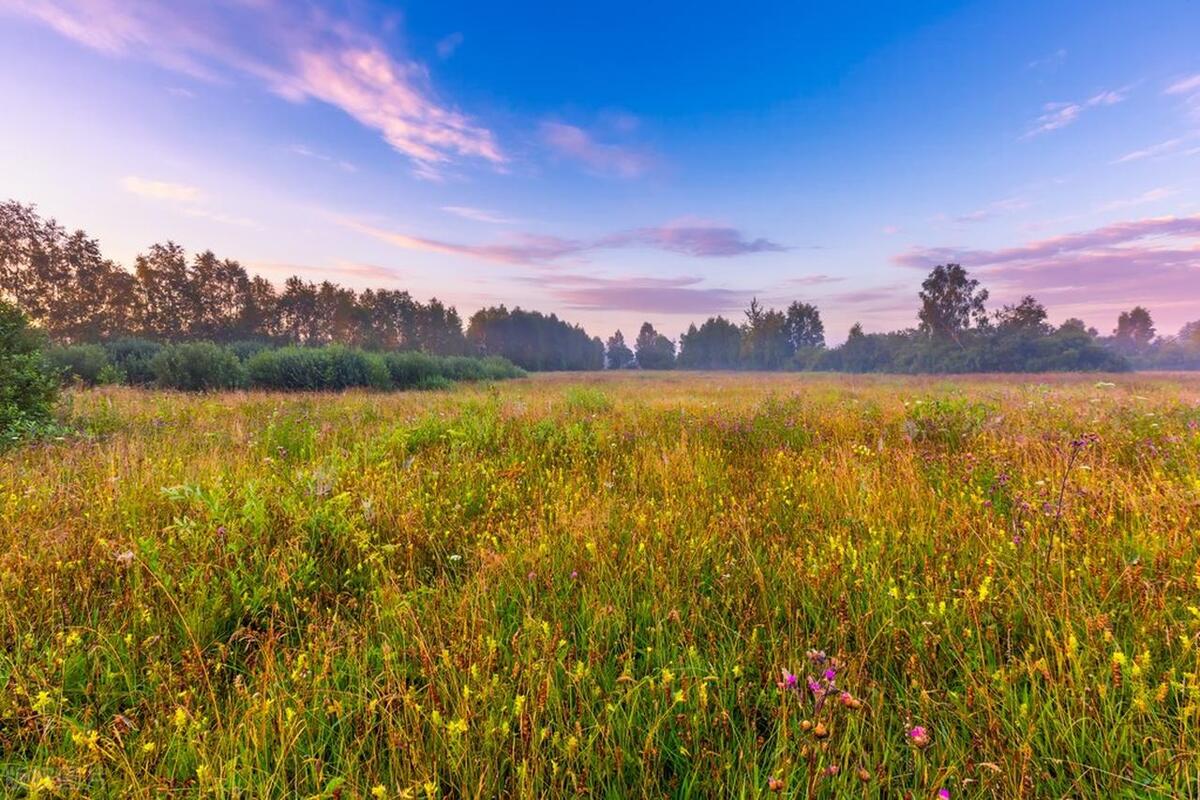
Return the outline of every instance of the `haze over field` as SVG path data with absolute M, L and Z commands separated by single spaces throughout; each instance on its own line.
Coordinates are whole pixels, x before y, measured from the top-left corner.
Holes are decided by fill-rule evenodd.
M 858 320 L 868 332 L 912 326 L 917 288 L 935 263 L 960 262 L 989 287 L 996 306 L 1034 293 L 1057 324 L 1073 316 L 1108 333 L 1120 311 L 1146 305 L 1164 333 L 1195 319 L 1200 291 L 1200 8 L 1193 3 L 1000 3 L 857 4 L 837 10 L 619 3 L 585 8 L 542 4 L 224 2 L 175 4 L 105 0 L 0 0 L 0 97 L 6 110 L 0 132 L 0 192 L 90 232 L 124 266 L 162 237 L 241 259 L 252 271 L 277 280 L 293 274 L 350 286 L 402 288 L 458 306 L 465 317 L 481 306 L 503 303 L 553 311 L 601 336 L 651 320 L 669 337 L 711 314 L 737 317 L 755 295 L 768 307 L 799 299 L 819 305 L 832 343 Z

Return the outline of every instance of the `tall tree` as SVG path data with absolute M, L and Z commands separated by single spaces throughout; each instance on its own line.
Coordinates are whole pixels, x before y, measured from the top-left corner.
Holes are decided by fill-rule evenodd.
M 1132 310 L 1120 313 L 1114 335 L 1114 342 L 1119 349 L 1128 353 L 1138 353 L 1146 350 L 1154 339 L 1156 332 L 1151 316 L 1148 310 L 1141 306 L 1136 306 Z
M 203 297 L 189 270 L 185 253 L 182 246 L 168 240 L 165 244 L 153 244 L 148 252 L 137 256 L 135 266 L 138 294 L 138 309 L 141 332 L 153 338 L 168 340 L 183 340 L 193 335 L 202 312 Z
M 988 290 L 980 288 L 978 280 L 970 278 L 966 270 L 958 264 L 937 265 L 923 283 L 920 293 L 921 308 L 918 314 L 920 331 L 935 339 L 948 339 L 959 343 L 962 332 L 970 327 L 973 320 L 978 327 L 986 327 L 987 323 L 985 304 L 988 297 Z
M 611 369 L 628 369 L 635 366 L 634 353 L 627 345 L 621 331 L 617 330 L 608 340 L 606 346 L 606 368 Z
M 745 312 L 746 320 L 743 326 L 743 356 L 745 364 L 753 368 L 769 370 L 781 368 L 793 354 L 794 350 L 789 339 L 787 329 L 787 321 L 784 313 L 774 309 L 764 310 L 755 297 Z
M 1005 305 L 995 313 L 996 324 L 1001 330 L 1012 331 L 1018 331 L 1036 334 L 1045 334 L 1049 332 L 1049 326 L 1046 321 L 1048 316 L 1046 308 L 1031 295 L 1026 295 L 1020 302 L 1014 305 Z
M 671 340 L 656 331 L 652 324 L 648 322 L 644 322 L 635 343 L 635 351 L 637 364 L 641 369 L 656 370 L 670 369 L 674 366 L 675 358 L 675 345 Z
M 824 326 L 818 309 L 815 305 L 796 301 L 790 304 L 786 312 L 785 333 L 793 350 L 799 350 L 807 348 L 821 348 L 825 346 L 824 331 Z
M 737 369 L 741 363 L 741 347 L 742 331 L 736 324 L 720 316 L 708 318 L 698 329 L 693 325 L 680 337 L 679 366 L 689 369 Z

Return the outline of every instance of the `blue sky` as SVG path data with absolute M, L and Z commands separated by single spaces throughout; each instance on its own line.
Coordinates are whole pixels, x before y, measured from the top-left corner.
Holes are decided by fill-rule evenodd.
M 662 3 L 317 3 L 241 0 L 194 4 L 101 0 L 0 0 L 0 103 L 0 191 L 99 237 L 106 253 L 127 265 L 152 242 L 171 238 L 191 249 L 209 248 L 277 281 L 293 273 L 357 286 L 391 286 L 453 302 L 464 315 L 498 302 L 552 311 L 600 336 L 650 320 L 670 336 L 713 313 L 736 317 L 752 296 L 779 307 L 796 298 L 819 304 L 834 342 L 857 320 L 873 331 L 912 325 L 919 282 L 932 264 L 959 259 L 990 287 L 995 304 L 1035 293 L 1058 322 L 1072 315 L 1109 331 L 1119 310 L 1141 302 L 1165 332 L 1200 316 L 1200 10 L 1195 2 L 1012 2 L 846 3 L 803 9 L 796 4 Z

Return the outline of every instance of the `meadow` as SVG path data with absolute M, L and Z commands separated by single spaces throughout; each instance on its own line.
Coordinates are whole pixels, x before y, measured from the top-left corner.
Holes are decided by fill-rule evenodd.
M 0 794 L 39 797 L 913 797 L 1200 797 L 1200 376 L 1162 375 L 912 378 L 763 374 L 549 375 L 428 392 L 186 394 L 112 387 L 70 393 L 61 435 L 0 454 Z

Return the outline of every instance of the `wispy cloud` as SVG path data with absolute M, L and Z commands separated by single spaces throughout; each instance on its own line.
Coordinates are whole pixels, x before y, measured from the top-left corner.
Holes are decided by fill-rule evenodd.
M 1154 159 L 1175 156 L 1196 154 L 1200 149 L 1187 147 L 1190 143 L 1195 142 L 1200 134 L 1193 134 L 1174 138 L 1130 152 L 1109 163 L 1116 164 L 1126 163 L 1146 159 Z
M 602 175 L 629 178 L 640 177 L 650 170 L 654 162 L 650 156 L 622 145 L 601 143 L 591 134 L 579 127 L 559 122 L 547 121 L 540 124 L 541 139 L 556 155 L 578 162 L 591 172 Z
M 1059 49 L 1041 58 L 1035 59 L 1027 63 L 1027 69 L 1054 69 L 1066 62 L 1068 52 L 1064 47 Z
M 1189 94 L 1193 92 L 1200 92 L 1200 73 L 1176 80 L 1165 89 L 1166 94 L 1177 95 Z
M 122 187 L 127 191 L 134 194 L 152 199 L 185 202 L 197 202 L 204 199 L 203 193 L 196 187 L 184 184 L 148 179 L 130 175 L 124 178 L 121 182 Z
M 669 278 L 645 277 L 608 278 L 568 274 L 564 275 L 541 275 L 525 278 L 526 282 L 535 284 L 547 292 L 555 301 L 572 310 L 594 310 L 673 314 L 714 314 L 743 308 L 753 296 L 754 291 L 702 286 L 702 278 L 688 276 Z
M 1159 201 L 1179 194 L 1181 190 L 1171 187 L 1158 187 L 1144 192 L 1137 196 L 1115 200 L 1105 203 L 1098 207 L 1097 211 L 1104 212 L 1139 206 Z
M 1165 94 L 1183 97 L 1185 108 L 1190 116 L 1200 121 L 1200 73 L 1175 80 L 1166 88 Z
M 451 57 L 463 42 L 464 38 L 462 32 L 455 32 L 446 36 L 437 42 L 436 47 L 436 51 L 440 59 L 445 60 Z
M 510 235 L 498 242 L 483 244 L 462 244 L 390 231 L 355 219 L 340 217 L 336 220 L 345 227 L 402 248 L 470 257 L 499 262 L 525 265 L 542 264 L 598 250 L 641 247 L 666 251 L 694 257 L 728 257 L 765 252 L 780 252 L 788 248 L 763 238 L 750 239 L 735 228 L 710 224 L 668 225 L 627 230 L 592 239 L 571 239 L 547 235 L 519 234 Z
M 329 279 L 332 275 L 347 279 L 359 279 L 370 282 L 394 282 L 404 277 L 399 270 L 389 267 L 361 262 L 342 260 L 336 260 L 333 264 L 315 265 L 264 261 L 250 262 L 249 266 L 252 272 L 279 280 L 295 275 L 310 276 L 314 279 Z
M 465 219 L 492 224 L 516 224 L 519 220 L 508 217 L 498 212 L 473 207 L 449 205 L 441 207 L 443 211 Z
M 1087 109 L 1118 104 L 1127 98 L 1129 87 L 1117 90 L 1106 90 L 1093 95 L 1084 101 L 1072 102 L 1056 102 L 1048 103 L 1043 106 L 1043 114 L 1036 119 L 1030 129 L 1020 137 L 1023 141 L 1045 133 L 1063 128 L 1075 122 Z
M 980 277 L 1014 293 L 1035 292 L 1076 305 L 1141 302 L 1166 306 L 1177 305 L 1182 297 L 1193 305 L 1200 294 L 1200 214 L 1182 217 L 1168 216 L 1120 222 L 1087 231 L 1052 237 L 998 250 L 980 250 L 950 247 L 915 248 L 893 258 L 898 265 L 921 269 L 943 262 L 958 262 L 979 273 Z
M 143 197 L 172 204 L 179 212 L 188 216 L 241 227 L 260 227 L 258 222 L 249 218 L 232 215 L 213 209 L 207 205 L 208 197 L 199 188 L 190 185 L 142 178 L 138 176 L 126 176 L 120 183 L 127 192 Z
M 437 98 L 425 65 L 393 56 L 372 35 L 309 4 L 294 4 L 276 0 L 256 0 L 233 4 L 185 4 L 138 2 L 131 0 L 8 0 L 0 9 L 38 21 L 81 44 L 111 56 L 143 59 L 203 81 L 249 80 L 290 101 L 318 100 L 341 109 L 361 124 L 378 132 L 389 145 L 412 160 L 418 175 L 438 178 L 444 165 L 463 157 L 497 165 L 507 161 L 492 132 Z
M 344 171 L 353 173 L 359 170 L 353 163 L 316 151 L 306 145 L 296 144 L 288 148 L 290 152 L 296 155 L 321 161 L 336 165 Z
M 995 201 L 979 209 L 950 217 L 956 223 L 973 223 L 982 222 L 1005 214 L 1028 208 L 1033 202 L 1024 197 L 1014 196 Z

